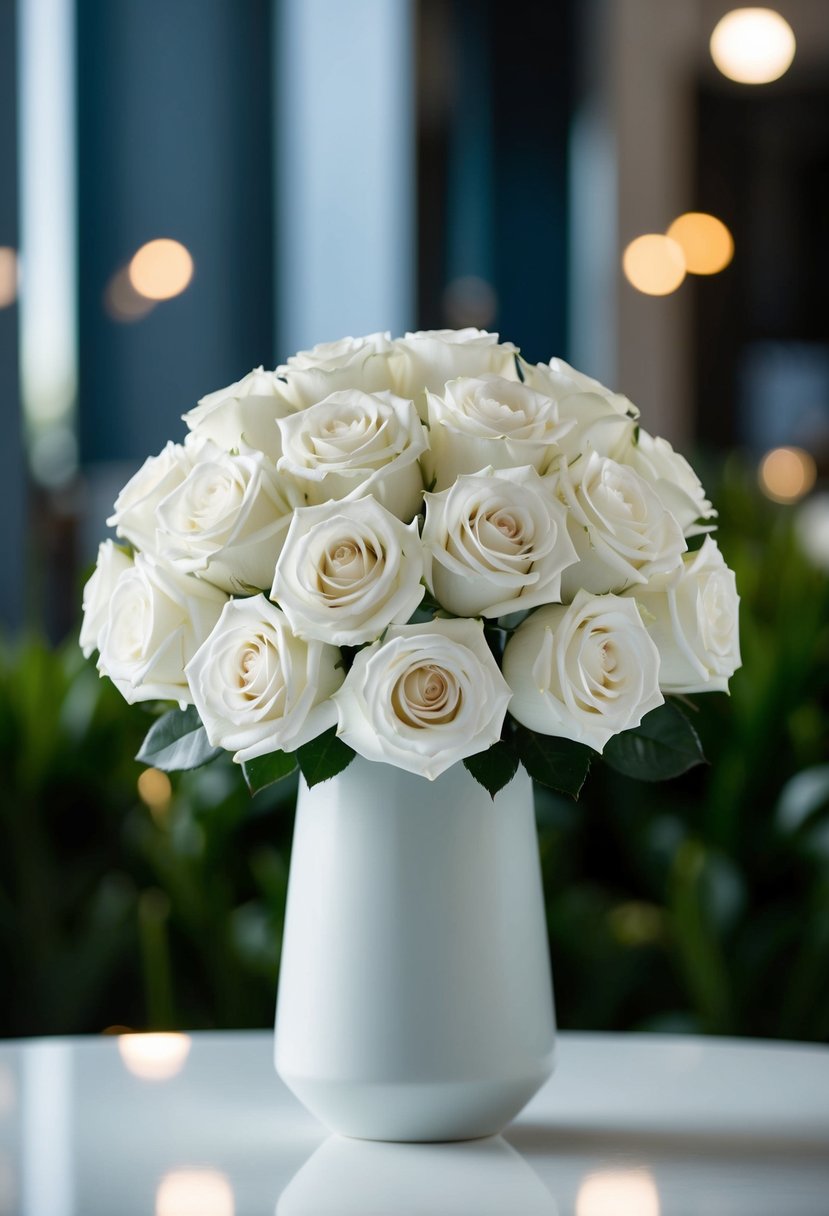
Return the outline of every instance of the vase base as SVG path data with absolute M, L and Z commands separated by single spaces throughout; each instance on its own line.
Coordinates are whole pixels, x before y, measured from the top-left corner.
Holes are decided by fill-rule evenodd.
M 515 1080 L 468 1082 L 372 1083 L 323 1081 L 280 1074 L 284 1081 L 304 1106 L 330 1130 L 354 1139 L 396 1142 L 438 1142 L 471 1140 L 496 1135 L 517 1115 L 553 1072 L 551 1066 L 535 1077 Z

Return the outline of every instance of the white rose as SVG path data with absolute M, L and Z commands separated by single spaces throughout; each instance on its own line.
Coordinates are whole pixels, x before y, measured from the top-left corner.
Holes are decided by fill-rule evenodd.
M 128 702 L 175 699 L 183 706 L 192 701 L 184 668 L 214 626 L 227 599 L 222 592 L 202 581 L 161 564 L 151 557 L 137 553 L 134 565 L 120 575 L 111 596 L 107 622 L 100 639 L 99 671 L 110 677 Z
M 501 343 L 497 334 L 470 327 L 459 330 L 449 329 L 411 332 L 394 342 L 395 353 L 392 362 L 395 392 L 414 400 L 423 420 L 427 420 L 425 392 L 442 393 L 447 382 L 454 379 L 492 374 L 513 380 L 517 379 L 516 363 L 517 349 L 512 343 Z
M 666 693 L 689 693 L 711 691 L 727 691 L 729 679 L 741 665 L 738 618 L 739 602 L 734 573 L 727 566 L 714 540 L 707 536 L 699 550 L 685 556 L 680 570 L 673 575 L 664 575 L 631 592 L 641 606 L 643 618 L 661 656 L 660 685 Z
M 574 383 L 578 392 L 598 395 L 603 398 L 615 413 L 635 419 L 639 417 L 640 411 L 625 395 L 609 389 L 596 379 L 576 369 L 560 358 L 552 358 L 548 366 L 552 373 L 568 379 Z
M 196 574 L 225 591 L 239 593 L 270 588 L 275 566 L 287 532 L 293 508 L 301 499 L 288 480 L 279 477 L 261 452 L 235 455 L 214 451 L 209 459 L 197 463 L 182 483 L 155 509 L 158 526 L 157 544 L 161 557 L 185 572 Z
M 295 411 L 303 411 L 337 393 L 358 390 L 365 393 L 383 393 L 394 389 L 393 363 L 395 355 L 393 350 L 373 349 L 376 335 L 366 339 L 346 339 L 357 344 L 351 356 L 328 355 L 319 363 L 313 361 L 314 351 L 301 352 L 276 370 L 282 379 L 285 398 Z M 326 344 L 336 348 L 338 343 Z
M 298 637 L 315 638 L 339 645 L 356 646 L 378 638 L 389 624 L 407 622 L 423 597 L 424 558 L 416 520 L 407 526 L 371 497 L 345 503 L 333 502 L 296 510 L 276 569 L 271 598 L 279 603 Z
M 249 373 L 239 381 L 202 397 L 196 407 L 182 416 L 191 431 L 211 441 L 225 452 L 245 447 L 263 452 L 274 462 L 281 456 L 281 436 L 275 420 L 293 412 L 294 408 L 289 399 L 284 381 L 274 372 L 265 370 L 260 366 Z
M 86 659 L 99 648 L 100 640 L 107 621 L 110 600 L 118 579 L 123 572 L 131 568 L 133 564 L 132 558 L 110 539 L 99 545 L 96 567 L 83 589 L 83 619 L 80 635 L 80 645 Z
M 663 504 L 676 518 L 686 537 L 710 530 L 710 525 L 700 524 L 699 521 L 714 518 L 716 514 L 695 472 L 687 460 L 673 449 L 668 441 L 660 437 L 654 437 L 640 427 L 636 439 L 628 448 L 623 460 L 653 486 Z
M 339 650 L 316 641 L 306 642 L 294 637 L 284 614 L 263 596 L 229 600 L 213 630 L 186 667 L 192 695 L 211 745 L 233 751 L 237 764 L 278 750 L 293 751 L 334 725 L 338 714 L 330 697 L 342 681 Z
M 278 421 L 283 437 L 284 454 L 277 467 L 288 473 L 302 488 L 309 504 L 316 505 L 331 500 L 371 494 L 401 520 L 409 520 L 420 510 L 424 480 L 418 459 L 427 448 L 426 434 L 412 403 L 386 391 L 370 394 L 357 389 L 335 393 L 302 412 Z
M 560 420 L 572 422 L 572 426 L 561 439 L 560 446 L 563 455 L 570 463 L 589 448 L 620 461 L 632 445 L 639 411 L 626 397 L 609 391 L 597 381 L 577 371 L 559 359 L 553 359 L 550 365 L 539 364 L 532 366 L 521 361 L 521 370 L 526 383 L 532 388 L 551 397 L 557 402 Z
M 150 456 L 119 493 L 112 514 L 107 520 L 108 525 L 115 528 L 118 535 L 145 552 L 155 552 L 157 523 L 155 512 L 159 503 L 184 481 L 194 464 L 201 448 L 201 443 L 177 444 L 169 442 L 158 456 Z
M 462 475 L 451 488 L 438 494 L 427 494 L 423 543 L 427 556 L 426 582 L 441 605 L 458 616 L 496 617 L 560 600 L 561 570 L 579 560 L 568 534 L 565 510 L 532 467 L 524 467 Z
M 567 568 L 562 575 L 562 597 L 568 601 L 582 588 L 595 593 L 618 592 L 633 583 L 646 583 L 653 575 L 677 569 L 687 547 L 679 524 L 662 503 L 653 488 L 634 470 L 592 451 L 570 466 L 562 465 L 558 480 L 558 494 L 568 509 L 568 528 L 580 560 L 578 564 Z
M 531 465 L 539 472 L 545 472 L 560 455 L 560 441 L 574 425 L 572 421 L 561 422 L 556 401 L 522 384 L 493 375 L 485 375 L 477 379 L 461 378 L 447 383 L 443 396 L 427 393 L 431 451 L 427 463 L 435 479 L 435 489 L 439 491 L 451 486 L 460 474 L 476 472 L 486 467 L 503 468 Z
M 510 693 L 486 642 L 481 621 L 439 619 L 427 624 L 391 627 L 383 640 L 359 651 L 341 689 L 335 694 L 339 715 L 338 733 L 350 747 L 371 761 L 386 762 L 433 780 L 457 761 L 484 750 L 499 740 Z
M 503 673 L 514 695 L 509 710 L 517 721 L 536 732 L 569 738 L 601 752 L 611 736 L 638 725 L 644 715 L 664 702 L 659 686 L 659 653 L 643 624 L 634 601 L 613 595 L 595 596 L 580 591 L 571 605 L 541 607 L 520 625 L 506 645 L 503 660 Z
M 292 369 L 305 370 L 313 368 L 331 372 L 346 369 L 358 372 L 369 358 L 378 355 L 388 357 L 393 351 L 390 332 L 379 332 L 357 338 L 347 337 L 334 341 L 319 343 L 309 350 L 298 352 L 287 359 L 287 363 L 276 370 L 282 375 Z

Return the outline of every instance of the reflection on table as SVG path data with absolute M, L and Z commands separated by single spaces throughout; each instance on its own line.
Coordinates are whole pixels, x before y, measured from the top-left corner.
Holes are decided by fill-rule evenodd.
M 232 1216 L 322 1214 L 480 1216 L 694 1216 L 716 1212 L 720 1216 L 818 1216 L 829 1194 L 829 1050 L 823 1048 L 645 1036 L 561 1035 L 558 1073 L 502 1137 L 451 1145 L 381 1144 L 330 1136 L 297 1103 L 273 1073 L 271 1035 L 258 1032 L 38 1041 L 0 1045 L 0 1216 Z

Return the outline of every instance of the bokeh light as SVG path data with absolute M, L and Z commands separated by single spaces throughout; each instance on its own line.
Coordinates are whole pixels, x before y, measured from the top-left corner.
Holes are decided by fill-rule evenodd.
M 654 1179 L 646 1169 L 638 1170 L 598 1171 L 588 1174 L 581 1183 L 576 1200 L 576 1216 L 660 1216 L 659 1194 Z
M 183 1068 L 191 1047 L 191 1041 L 188 1035 L 171 1032 L 165 1033 L 131 1034 L 123 1035 L 118 1038 L 118 1047 L 121 1058 L 127 1070 L 136 1076 L 146 1080 L 166 1080 L 178 1074 Z
M 55 489 L 68 485 L 71 481 L 78 465 L 78 448 L 77 437 L 71 424 L 67 419 L 43 430 L 33 438 L 30 450 L 30 460 L 33 473 L 40 484 Z
M 671 238 L 662 234 L 650 233 L 636 238 L 624 250 L 622 261 L 624 274 L 633 287 L 645 294 L 659 296 L 670 294 L 680 286 L 686 274 L 685 261 L 681 247 Z
M 0 246 L 0 308 L 4 308 L 13 304 L 17 298 L 18 284 L 18 260 L 16 250 L 7 246 Z
M 724 223 L 713 215 L 701 212 L 688 212 L 675 219 L 666 234 L 682 248 L 687 272 L 699 275 L 712 275 L 720 272 L 731 262 L 734 252 L 734 243 L 731 233 Z
M 663 914 L 657 906 L 639 901 L 629 901 L 615 906 L 608 912 L 608 925 L 613 936 L 621 944 L 628 947 L 637 947 L 655 942 L 664 936 L 664 921 Z
M 233 1191 L 227 1175 L 215 1170 L 175 1170 L 165 1175 L 159 1184 L 156 1196 L 155 1216 L 234 1216 L 235 1206 Z
M 146 243 L 134 255 L 129 264 L 128 272 L 131 285 L 138 294 L 154 301 L 170 299 L 182 293 L 188 287 L 193 275 L 193 260 L 188 250 L 178 241 L 166 238 L 159 238 Z
M 172 788 L 170 780 L 167 774 L 156 768 L 147 768 L 138 776 L 137 785 L 139 796 L 152 813 L 154 817 L 163 816 L 166 811 L 172 796 Z
M 760 464 L 758 477 L 760 486 L 765 495 L 775 501 L 782 503 L 793 503 L 800 499 L 813 488 L 816 478 L 816 464 L 810 453 L 798 447 L 778 447 L 767 452 Z
M 131 283 L 128 267 L 123 267 L 110 278 L 105 290 L 103 299 L 105 311 L 114 320 L 121 322 L 133 322 L 141 319 L 153 311 L 157 302 L 138 293 Z
M 710 54 L 719 71 L 729 79 L 746 84 L 765 84 L 780 78 L 790 68 L 796 49 L 796 40 L 791 25 L 777 12 L 768 8 L 753 7 L 736 9 L 724 15 L 713 30 L 710 41 Z
M 829 492 L 824 491 L 814 495 L 799 507 L 795 520 L 795 531 L 802 550 L 814 566 L 829 573 Z

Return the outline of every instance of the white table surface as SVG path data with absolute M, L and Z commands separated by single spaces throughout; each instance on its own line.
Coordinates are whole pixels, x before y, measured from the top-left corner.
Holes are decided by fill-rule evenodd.
M 829 1216 L 829 1048 L 675 1037 L 561 1034 L 557 1074 L 501 1137 L 458 1145 L 384 1145 L 330 1137 L 281 1085 L 271 1067 L 271 1035 L 258 1033 L 196 1034 L 180 1043 L 190 1051 L 173 1077 L 151 1080 L 133 1075 L 122 1056 L 123 1045 L 111 1038 L 38 1040 L 0 1045 L 0 1216 L 284 1216 L 333 1214 L 554 1216 Z

